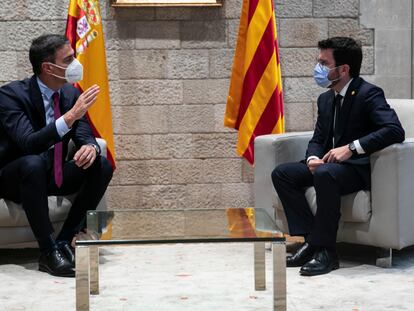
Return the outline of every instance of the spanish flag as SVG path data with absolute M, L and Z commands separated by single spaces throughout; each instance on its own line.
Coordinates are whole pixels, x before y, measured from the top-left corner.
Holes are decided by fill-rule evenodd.
M 278 49 L 275 15 L 272 0 L 244 0 L 242 10 L 236 48 L 233 65 L 229 92 L 224 120 L 224 125 L 238 130 L 237 153 L 246 158 L 252 165 L 254 162 L 254 140 L 256 136 L 273 133 L 284 133 L 284 117 L 281 73 Z
M 70 0 L 66 30 L 66 35 L 75 51 L 76 57 L 84 68 L 83 79 L 75 85 L 81 92 L 94 84 L 100 85 L 100 92 L 97 101 L 88 111 L 87 116 L 94 132 L 95 136 L 106 140 L 108 153 L 107 158 L 115 169 L 114 139 L 113 138 L 112 117 L 110 103 L 108 77 L 102 22 L 102 18 L 99 6 L 98 0 Z

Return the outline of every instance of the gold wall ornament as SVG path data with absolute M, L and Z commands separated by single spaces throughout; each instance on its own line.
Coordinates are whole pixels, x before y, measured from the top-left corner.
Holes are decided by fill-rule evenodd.
M 112 0 L 111 6 L 116 7 L 169 7 L 192 6 L 222 6 L 221 0 Z

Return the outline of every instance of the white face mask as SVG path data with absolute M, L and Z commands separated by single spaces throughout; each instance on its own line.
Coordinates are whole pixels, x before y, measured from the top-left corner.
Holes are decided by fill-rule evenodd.
M 81 63 L 75 58 L 67 67 L 63 67 L 53 63 L 48 63 L 58 68 L 65 70 L 65 77 L 59 76 L 55 74 L 52 73 L 53 76 L 66 80 L 69 83 L 75 83 L 83 79 L 83 67 Z

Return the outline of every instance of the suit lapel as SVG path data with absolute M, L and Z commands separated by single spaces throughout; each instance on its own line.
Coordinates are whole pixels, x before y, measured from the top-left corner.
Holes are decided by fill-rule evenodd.
M 61 115 L 62 115 L 67 112 L 70 108 L 70 103 L 69 99 L 65 94 L 62 87 L 60 91 L 60 107 Z
M 338 142 L 339 142 L 344 133 L 345 128 L 347 123 L 350 112 L 358 91 L 358 89 L 361 83 L 361 79 L 358 77 L 352 81 L 348 88 L 342 104 L 341 109 L 338 130 L 339 131 Z
M 37 111 L 38 112 L 37 116 L 41 121 L 42 122 L 40 126 L 43 127 L 46 125 L 45 112 L 44 104 L 42 95 L 35 75 L 33 75 L 30 81 L 30 85 L 29 89 L 30 97 L 31 102 Z

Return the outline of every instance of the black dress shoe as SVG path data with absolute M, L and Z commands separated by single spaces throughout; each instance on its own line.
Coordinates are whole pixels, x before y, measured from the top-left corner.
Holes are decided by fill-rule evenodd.
M 75 266 L 75 258 L 74 249 L 70 246 L 68 242 L 64 241 L 59 241 L 58 243 L 57 241 L 58 248 L 60 251 L 64 256 L 71 264 L 74 269 Z
M 286 261 L 286 266 L 289 267 L 298 267 L 302 266 L 309 261 L 312 257 L 315 251 L 315 248 L 309 244 L 305 242 L 296 252 L 295 254 L 291 256 L 287 256 Z
M 324 274 L 331 272 L 331 271 L 339 268 L 339 263 L 337 255 L 335 251 L 329 251 L 324 248 L 322 248 L 316 252 L 311 260 L 301 267 L 300 274 L 306 276 L 312 276 Z
M 72 265 L 68 260 L 61 252 L 61 251 L 57 248 L 48 253 L 42 253 L 39 259 L 39 270 L 50 274 L 55 276 L 68 277 L 75 277 L 75 271 Z

